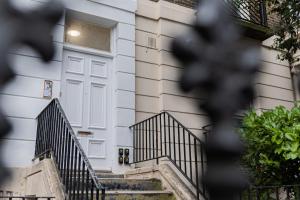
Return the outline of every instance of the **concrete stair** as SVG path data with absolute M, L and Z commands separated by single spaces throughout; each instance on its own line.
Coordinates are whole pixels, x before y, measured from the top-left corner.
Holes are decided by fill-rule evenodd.
M 171 192 L 165 191 L 123 191 L 108 191 L 106 194 L 106 199 L 109 200 L 175 200 L 175 198 Z
M 109 200 L 175 200 L 175 198 L 171 191 L 166 191 L 162 186 L 161 181 L 156 179 L 125 179 L 123 175 L 117 175 L 110 173 L 97 173 L 98 178 L 100 183 L 107 188 L 106 193 L 106 199 Z

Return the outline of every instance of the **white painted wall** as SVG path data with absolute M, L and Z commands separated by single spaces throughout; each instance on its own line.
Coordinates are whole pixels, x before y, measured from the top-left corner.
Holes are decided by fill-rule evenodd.
M 179 88 L 178 81 L 183 69 L 172 55 L 170 48 L 171 41 L 178 35 L 182 34 L 190 28 L 190 26 L 195 19 L 195 11 L 166 1 L 161 0 L 157 2 L 146 0 L 138 0 L 138 7 L 136 17 L 136 121 L 138 122 L 150 117 L 162 111 L 167 111 L 174 115 L 180 122 L 196 134 L 202 136 L 202 127 L 209 124 L 207 115 L 204 112 L 197 109 L 197 104 L 200 98 L 192 94 L 183 93 Z M 262 67 L 259 71 L 256 83 L 257 95 L 255 106 L 256 110 L 266 110 L 281 105 L 291 108 L 293 105 L 293 91 L 290 70 L 287 62 L 281 61 L 277 59 L 278 52 L 270 47 L 273 42 L 273 37 L 261 43 L 262 59 Z M 148 41 L 148 37 L 156 39 L 157 43 L 155 48 L 149 47 Z
M 61 77 L 63 52 L 64 20 L 56 25 L 54 33 L 54 42 L 57 52 L 54 58 L 49 64 L 45 64 L 40 61 L 38 55 L 30 49 L 26 48 L 11 51 L 12 61 L 17 77 L 1 91 L 1 106 L 7 116 L 14 126 L 14 131 L 3 140 L 4 143 L 3 156 L 8 167 L 24 167 L 30 165 L 34 154 L 36 131 L 36 121 L 35 119 L 40 112 L 51 100 L 42 98 L 44 80 L 52 80 L 54 84 L 53 87 L 53 97 L 57 99 L 61 90 Z M 128 126 L 132 125 L 135 121 L 135 20 L 136 0 L 101 0 L 62 0 L 65 4 L 67 9 L 83 13 L 115 23 L 115 31 L 113 69 L 114 74 L 113 79 L 113 132 L 112 132 L 114 144 L 111 148 L 110 156 L 114 157 L 113 166 L 113 172 L 121 172 L 127 168 L 118 165 L 117 152 L 117 148 L 132 148 L 132 137 Z M 41 4 L 44 0 L 13 0 L 18 7 L 28 9 Z

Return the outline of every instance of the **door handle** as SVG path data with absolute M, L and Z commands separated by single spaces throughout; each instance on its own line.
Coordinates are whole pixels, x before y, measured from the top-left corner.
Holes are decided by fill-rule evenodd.
M 94 134 L 90 131 L 78 131 L 77 133 L 80 135 L 91 135 Z

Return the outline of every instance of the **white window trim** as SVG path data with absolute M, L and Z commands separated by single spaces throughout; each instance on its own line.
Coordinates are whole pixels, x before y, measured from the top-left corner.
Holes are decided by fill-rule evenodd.
M 110 52 L 103 51 L 90 48 L 80 46 L 67 43 L 64 43 L 63 48 L 66 50 L 70 50 L 75 51 L 81 53 L 85 53 L 93 55 L 98 56 L 109 58 L 114 58 L 114 54 Z

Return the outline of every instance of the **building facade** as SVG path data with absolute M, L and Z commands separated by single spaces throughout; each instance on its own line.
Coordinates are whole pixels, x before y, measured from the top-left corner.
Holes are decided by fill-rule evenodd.
M 159 1 L 139 0 L 136 18 L 136 121 L 140 121 L 163 111 L 167 111 L 174 115 L 180 122 L 200 137 L 203 131 L 202 128 L 209 124 L 208 119 L 205 113 L 196 109 L 197 104 L 201 101 L 201 97 L 190 94 L 186 94 L 180 91 L 178 81 L 183 69 L 172 56 L 170 49 L 170 44 L 173 39 L 187 31 L 190 27 L 195 19 L 195 10 L 188 6 L 194 5 L 187 1 Z M 276 59 L 279 52 L 271 48 L 274 38 L 270 38 L 262 42 L 252 38 L 248 39 L 258 43 L 261 49 L 262 57 L 262 67 L 259 72 L 256 84 L 257 93 L 255 102 L 253 104 L 254 108 L 258 110 L 266 110 L 281 105 L 291 108 L 294 104 L 293 84 L 291 78 L 290 68 L 287 62 Z
M 56 54 L 52 61 L 47 65 L 41 62 L 37 54 L 29 49 L 24 48 L 11 51 L 12 62 L 17 76 L 1 93 L 2 107 L 14 127 L 13 131 L 4 141 L 3 157 L 8 167 L 24 167 L 30 165 L 34 154 L 36 131 L 36 118 L 45 106 L 55 97 L 59 99 L 80 142 L 95 169 L 118 171 L 118 148 L 132 148 L 131 133 L 127 127 L 135 122 L 135 22 L 136 0 L 125 1 L 119 0 L 73 0 L 64 2 L 66 7 L 64 18 L 56 26 L 53 36 Z M 24 0 L 14 2 L 22 9 L 31 9 L 42 4 L 42 1 L 30 0 Z
M 204 127 L 209 125 L 208 117 L 205 112 L 197 109 L 197 104 L 204 99 L 193 94 L 182 93 L 179 88 L 179 78 L 183 69 L 172 55 L 170 48 L 171 41 L 188 30 L 196 19 L 195 0 L 74 0 L 70 1 L 64 0 L 66 7 L 64 17 L 57 25 L 53 34 L 54 44 L 57 52 L 55 58 L 47 65 L 41 62 L 37 54 L 29 49 L 12 50 L 10 54 L 17 77 L 1 93 L 2 107 L 14 128 L 11 134 L 3 139 L 3 157 L 8 167 L 19 168 L 30 166 L 34 157 L 37 123 L 36 117 L 50 102 L 54 98 L 58 98 L 76 135 L 94 170 L 102 170 L 117 174 L 121 174 L 135 167 L 119 163 L 119 149 L 130 149 L 130 161 L 132 161 L 133 149 L 133 132 L 129 127 L 152 116 L 165 111 L 171 114 L 185 127 L 199 138 L 204 139 Z M 288 62 L 277 60 L 278 51 L 272 48 L 273 38 L 258 38 L 256 32 L 255 37 L 248 34 L 245 39 L 257 43 L 260 47 L 262 55 L 262 67 L 259 71 L 255 86 L 257 90 L 256 98 L 252 105 L 258 112 L 274 108 L 280 104 L 290 109 L 297 100 L 293 78 Z M 17 5 L 23 9 L 29 9 L 42 4 L 42 0 L 18 0 Z M 146 162 L 135 166 L 142 167 L 155 166 L 155 162 Z M 194 174 L 195 167 L 189 171 Z M 174 144 L 174 152 L 178 151 Z

